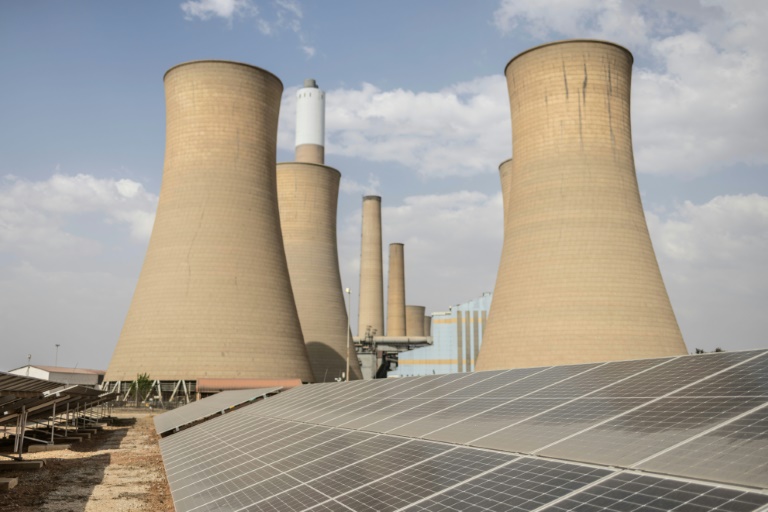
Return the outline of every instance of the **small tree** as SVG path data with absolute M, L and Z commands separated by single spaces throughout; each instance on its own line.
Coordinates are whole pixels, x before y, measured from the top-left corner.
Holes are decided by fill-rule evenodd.
M 138 408 L 141 398 L 148 393 L 152 386 L 152 381 L 147 373 L 137 374 L 136 385 L 136 405 Z

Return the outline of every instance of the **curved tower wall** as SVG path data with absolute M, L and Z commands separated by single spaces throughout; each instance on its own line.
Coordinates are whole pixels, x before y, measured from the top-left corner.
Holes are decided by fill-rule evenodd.
M 595 41 L 567 41 L 534 48 L 515 57 L 506 68 L 512 117 L 514 165 L 509 184 L 503 255 L 477 370 L 616 360 L 686 354 L 686 350 L 659 271 L 646 225 L 633 163 L 630 118 L 631 53 L 615 44 Z
M 111 381 L 135 379 L 138 373 L 147 373 L 151 379 L 248 378 L 313 380 L 288 274 L 279 221 L 275 171 L 277 122 L 282 90 L 282 82 L 269 72 L 244 64 L 216 61 L 184 63 L 169 70 L 164 77 L 167 115 L 165 162 L 161 190 L 153 232 L 130 308 L 105 378 Z
M 362 214 L 362 226 L 360 274 L 359 311 L 358 336 L 364 337 L 368 326 L 376 330 L 376 335 L 381 336 L 385 335 L 384 326 L 383 277 L 382 246 L 381 202 L 381 197 L 371 195 L 363 197 Z
M 281 228 L 291 282 L 310 362 L 316 382 L 332 381 L 346 371 L 347 344 L 349 337 L 346 305 L 343 294 L 339 266 L 336 230 L 338 193 L 341 174 L 336 170 L 322 165 L 294 162 L 277 164 L 277 186 Z M 350 347 L 350 379 L 360 379 L 361 374 L 354 348 Z
M 401 243 L 394 243 L 389 245 L 388 299 L 387 302 L 387 326 L 386 328 L 387 336 L 406 336 L 405 276 L 404 269 L 404 245 Z
M 314 79 L 306 79 L 303 87 L 297 91 L 297 106 L 295 156 L 295 161 L 324 164 L 324 137 L 325 115 L 325 93 L 317 85 Z
M 410 337 L 413 336 L 425 336 L 425 306 L 406 305 L 406 335 Z

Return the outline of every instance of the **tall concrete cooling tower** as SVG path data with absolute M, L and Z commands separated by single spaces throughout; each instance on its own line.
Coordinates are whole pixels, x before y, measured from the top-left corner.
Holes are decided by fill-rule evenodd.
M 170 69 L 164 77 L 167 112 L 166 149 L 162 184 L 154 227 L 135 293 L 120 337 L 105 377 L 109 381 L 134 380 L 138 373 L 147 373 L 151 379 L 168 380 L 208 378 L 299 378 L 304 381 L 313 381 L 289 278 L 279 220 L 275 170 L 277 124 L 282 88 L 280 80 L 267 71 L 245 64 L 216 61 L 201 61 L 182 64 Z
M 406 336 L 405 282 L 404 265 L 404 245 L 401 243 L 392 243 L 389 247 L 389 262 L 388 285 L 387 308 L 387 336 Z
M 512 116 L 514 159 L 511 163 L 503 254 L 477 370 L 630 359 L 685 354 L 686 350 L 660 274 L 645 221 L 633 161 L 630 119 L 630 91 L 632 56 L 626 49 L 610 43 L 583 40 L 553 43 L 529 50 L 512 59 L 506 69 Z
M 406 317 L 406 335 L 410 337 L 413 336 L 417 336 L 421 337 L 426 335 L 424 330 L 425 320 L 425 306 L 410 305 L 406 305 L 405 309 Z
M 305 144 L 297 127 L 296 146 L 296 162 L 277 164 L 277 186 L 281 228 L 292 288 L 313 373 L 317 382 L 332 381 L 346 371 L 347 343 L 350 342 L 350 379 L 361 379 L 362 375 L 349 332 L 347 313 L 340 275 L 336 233 L 338 196 L 341 174 L 335 169 L 323 165 L 323 139 L 314 139 L 321 144 Z M 314 80 L 308 80 L 304 83 L 314 85 L 308 92 L 306 87 L 298 91 L 297 126 L 313 133 L 323 132 L 323 128 L 311 124 L 324 122 L 322 112 L 318 113 L 313 98 L 324 98 L 324 92 L 318 89 Z
M 373 195 L 363 196 L 362 215 L 362 227 L 360 273 L 359 315 L 358 336 L 364 337 L 368 329 L 375 331 L 376 335 L 381 336 L 385 335 L 384 324 L 383 280 L 382 244 L 381 197 Z

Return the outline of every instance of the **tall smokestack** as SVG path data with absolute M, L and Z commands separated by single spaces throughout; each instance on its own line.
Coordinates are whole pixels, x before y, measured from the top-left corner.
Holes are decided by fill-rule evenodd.
M 204 377 L 229 378 L 299 378 L 305 382 L 313 379 L 290 284 L 278 214 L 275 165 L 278 114 L 283 87 L 281 81 L 269 72 L 244 64 L 216 61 L 198 61 L 179 65 L 168 70 L 164 78 L 167 114 L 165 164 L 155 224 L 130 308 L 105 378 L 110 381 L 133 381 L 140 372 L 160 380 L 194 380 Z
M 291 282 L 312 370 L 317 382 L 332 381 L 346 371 L 347 344 L 349 340 L 347 313 L 342 287 L 339 266 L 336 231 L 338 191 L 341 175 L 337 170 L 322 165 L 299 162 L 277 164 L 277 185 L 281 226 Z M 350 379 L 362 378 L 354 348 L 350 346 Z
M 405 287 L 404 260 L 404 245 L 401 243 L 392 243 L 389 247 L 388 299 L 387 304 L 387 336 L 406 336 Z
M 325 105 L 325 92 L 319 89 L 314 79 L 306 79 L 303 87 L 297 91 L 295 161 L 301 162 L 324 164 Z
M 425 320 L 425 306 L 406 305 L 405 309 L 406 315 L 406 335 L 410 337 L 413 336 L 419 336 L 417 337 L 425 336 L 424 328 Z
M 556 365 L 677 355 L 687 353 L 657 265 L 644 217 L 633 161 L 630 119 L 630 91 L 632 56 L 626 49 L 610 43 L 594 41 L 566 41 L 538 47 L 516 56 L 506 68 L 512 114 L 514 157 L 509 185 L 503 254 L 477 370 Z
M 358 336 L 365 336 L 367 328 L 374 330 L 379 337 L 384 335 L 383 273 L 382 250 L 381 197 L 371 195 L 363 197 L 362 214 L 362 228 L 360 274 L 359 314 Z

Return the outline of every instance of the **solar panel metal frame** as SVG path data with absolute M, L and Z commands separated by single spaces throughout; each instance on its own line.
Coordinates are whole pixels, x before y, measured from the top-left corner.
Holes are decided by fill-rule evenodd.
M 217 414 L 222 414 L 228 410 L 233 408 L 280 391 L 283 387 L 271 387 L 243 390 L 229 390 L 218 393 L 155 416 L 154 421 L 155 430 L 160 436 L 179 429 L 195 422 L 203 420 Z

